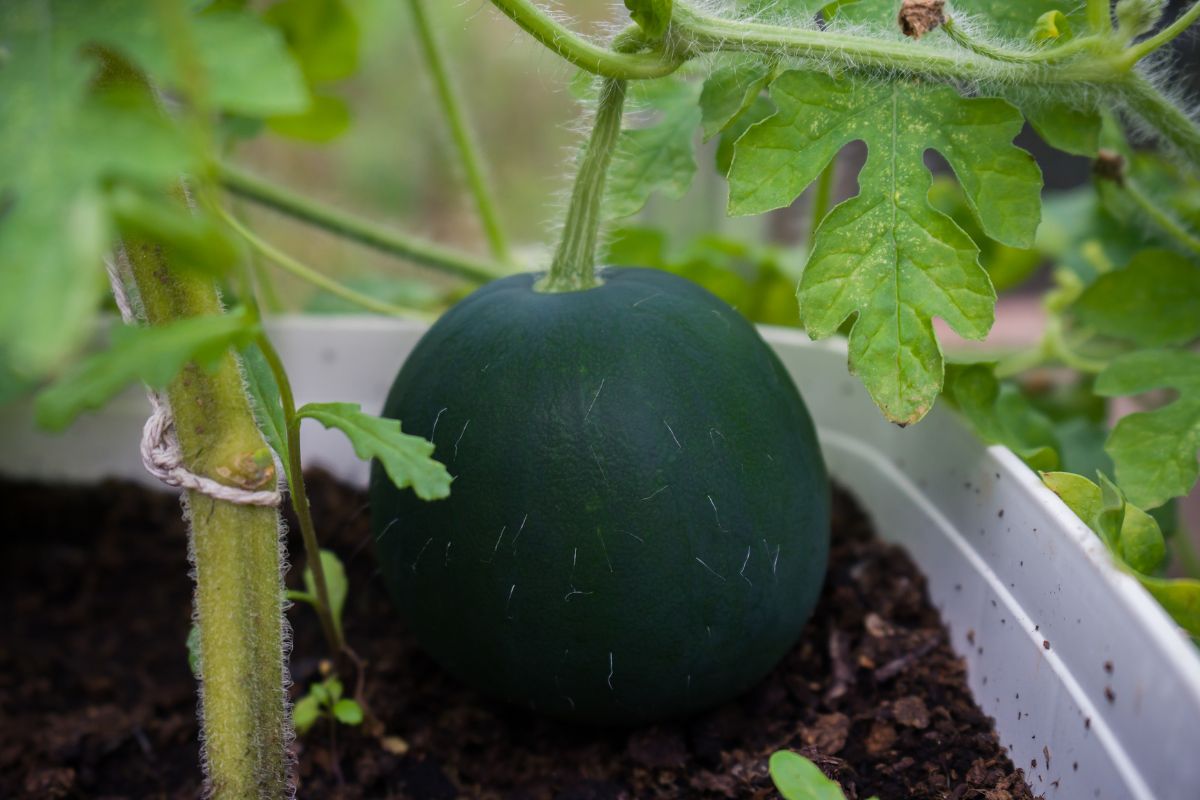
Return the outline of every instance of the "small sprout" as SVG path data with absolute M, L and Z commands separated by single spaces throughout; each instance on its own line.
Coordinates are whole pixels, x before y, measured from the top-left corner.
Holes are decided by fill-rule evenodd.
M 898 23 L 904 35 L 918 40 L 925 34 L 933 30 L 946 22 L 944 11 L 945 0 L 904 0 L 898 15 Z
M 1042 14 L 1037 20 L 1030 37 L 1037 43 L 1056 42 L 1064 42 L 1073 38 L 1073 32 L 1067 17 L 1061 11 L 1053 10 Z
M 785 800 L 845 800 L 845 795 L 839 785 L 824 775 L 820 769 L 811 761 L 791 751 L 778 751 L 771 756 L 769 763 L 770 775 L 776 787 Z M 874 797 L 869 800 L 879 800 Z
M 361 705 L 353 699 L 342 697 L 343 687 L 340 681 L 335 677 L 328 677 L 324 680 L 311 685 L 307 694 L 299 699 L 293 707 L 293 722 L 296 732 L 301 735 L 306 734 L 321 718 L 327 718 L 348 726 L 357 726 L 363 722 L 364 716 Z

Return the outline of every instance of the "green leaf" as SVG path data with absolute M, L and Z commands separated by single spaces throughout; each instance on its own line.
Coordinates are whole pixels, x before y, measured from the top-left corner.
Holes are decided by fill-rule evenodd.
M 330 142 L 350 128 L 351 116 L 348 106 L 341 98 L 326 94 L 314 94 L 311 105 L 307 111 L 301 114 L 270 117 L 266 125 L 274 132 L 283 136 L 316 143 Z
M 1192 579 L 1168 579 L 1137 575 L 1139 580 L 1143 586 L 1163 607 L 1171 617 L 1193 637 L 1200 639 L 1200 581 Z
M 423 500 L 441 499 L 449 495 L 451 478 L 444 465 L 432 458 L 434 445 L 422 438 L 402 433 L 399 421 L 375 417 L 362 412 L 358 404 L 347 403 L 309 403 L 299 409 L 298 417 L 315 419 L 326 427 L 341 430 L 350 440 L 357 455 L 364 459 L 378 459 L 397 488 L 412 487 L 415 493 Z
M 961 187 L 954 179 L 947 176 L 936 176 L 928 194 L 928 200 L 933 207 L 951 218 L 980 248 L 979 261 L 987 272 L 997 293 L 1019 285 L 1032 275 L 1044 261 L 1044 256 L 1036 250 L 1016 248 L 997 242 L 986 235 L 971 210 Z
M 339 700 L 335 703 L 332 709 L 332 713 L 337 720 L 343 724 L 351 726 L 356 726 L 362 723 L 364 716 L 361 706 L 354 700 L 348 698 Z
M 1157 522 L 1150 514 L 1127 501 L 1123 492 L 1100 472 L 1102 487 L 1079 475 L 1062 472 L 1042 473 L 1043 482 L 1054 492 L 1091 528 L 1097 533 L 1117 560 L 1139 573 L 1153 572 L 1161 566 L 1166 557 L 1165 541 Z
M 1065 102 L 1045 102 L 1043 98 L 1019 103 L 1021 109 L 1027 120 L 1046 143 L 1063 152 L 1086 157 L 1093 157 L 1098 153 L 1101 125 L 1100 113 L 1093 109 L 1082 109 Z
M 310 84 L 332 82 L 350 77 L 357 71 L 359 63 L 359 27 L 347 3 L 342 0 L 282 0 L 267 8 L 263 18 L 282 32 L 289 48 Z
M 777 751 L 770 757 L 769 764 L 770 775 L 776 787 L 785 800 L 845 800 L 845 796 L 840 786 L 825 776 L 813 762 L 791 751 Z
M 291 472 L 289 456 L 287 427 L 278 385 L 268 362 L 257 343 L 253 343 L 239 351 L 248 390 L 252 400 L 256 421 L 268 444 L 278 457 L 284 468 L 289 486 L 295 487 L 294 477 Z
M 1059 467 L 1058 445 L 1053 424 L 1025 398 L 1016 386 L 1007 382 L 1002 384 L 996 378 L 990 365 L 980 364 L 959 365 L 951 364 L 946 367 L 946 395 L 958 408 L 986 443 L 1008 446 L 1034 470 L 1051 470 Z
M 728 175 L 733 160 L 736 143 L 744 133 L 757 123 L 770 117 L 776 110 L 774 104 L 761 93 L 753 99 L 749 107 L 732 121 L 720 134 L 715 155 L 716 168 L 721 175 Z
M 304 735 L 317 722 L 321 715 L 321 704 L 312 694 L 308 694 L 298 700 L 294 705 L 292 711 L 294 727 L 298 735 Z
M 631 17 L 638 25 L 646 36 L 652 40 L 658 40 L 663 37 L 670 23 L 673 4 L 673 0 L 624 0 Z
M 775 115 L 753 126 L 738 140 L 730 173 L 730 212 L 737 214 L 756 213 L 791 204 L 844 146 L 857 139 L 867 142 L 869 157 L 859 178 L 860 194 L 836 207 L 819 226 L 799 291 L 802 320 L 813 339 L 834 334 L 848 317 L 858 314 L 850 335 L 850 362 L 888 418 L 904 425 L 919 420 L 928 410 L 942 385 L 943 361 L 931 320 L 938 315 L 964 337 L 981 339 L 992 325 L 995 294 L 977 260 L 978 248 L 960 228 L 926 201 L 932 178 L 924 164 L 924 151 L 935 148 L 950 162 L 986 235 L 1015 247 L 1030 247 L 1040 214 L 1040 171 L 1030 156 L 1010 143 L 1023 124 L 1018 111 L 1002 99 L 964 99 L 949 87 L 902 81 L 875 83 L 792 70 L 774 81 L 770 96 L 779 110 Z
M 670 198 L 678 199 L 685 193 L 696 171 L 693 149 L 694 132 L 700 120 L 700 110 L 697 104 L 698 86 L 682 81 L 663 81 L 646 99 L 659 117 L 657 123 L 644 128 L 626 129 L 621 132 L 607 177 L 604 216 L 609 219 L 628 216 L 640 210 L 652 193 L 657 191 Z
M 80 362 L 38 397 L 36 407 L 37 424 L 52 430 L 61 430 L 83 411 L 98 408 L 131 383 L 139 380 L 154 388 L 164 388 L 189 361 L 210 368 L 229 348 L 243 346 L 257 333 L 257 326 L 241 308 L 228 313 L 183 319 L 161 326 L 120 326 L 114 330 L 109 348 Z
M 756 60 L 738 60 L 713 72 L 704 83 L 699 100 L 701 111 L 703 139 L 707 141 L 725 129 L 754 103 L 770 80 L 773 69 L 768 63 Z
M 1200 336 L 1200 269 L 1172 251 L 1151 249 L 1139 252 L 1125 268 L 1101 275 L 1082 294 L 1071 308 L 1080 321 L 1104 335 L 1128 340 L 1146 348 L 1185 344 Z
M 319 551 L 329 597 L 330 611 L 335 627 L 341 632 L 345 601 L 348 594 L 348 579 L 342 562 L 333 551 L 323 549 Z M 315 578 L 310 566 L 306 566 L 303 577 L 306 590 L 303 600 L 315 605 L 318 600 Z
M 1172 498 L 1186 494 L 1196 482 L 1200 469 L 1197 462 L 1197 451 L 1200 447 L 1200 355 L 1183 351 L 1153 350 L 1133 353 L 1113 360 L 1096 381 L 1096 393 L 1108 397 L 1140 394 L 1157 389 L 1169 388 L 1178 391 L 1178 398 L 1154 410 L 1133 413 L 1121 419 L 1114 428 L 1106 448 L 1114 463 L 1118 482 L 1133 504 L 1143 508 L 1153 508 Z

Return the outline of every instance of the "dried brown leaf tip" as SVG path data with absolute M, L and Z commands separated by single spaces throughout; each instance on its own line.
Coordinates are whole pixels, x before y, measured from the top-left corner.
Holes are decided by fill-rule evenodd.
M 898 17 L 898 23 L 904 35 L 916 39 L 933 30 L 945 22 L 946 18 L 944 12 L 945 0 L 903 0 Z

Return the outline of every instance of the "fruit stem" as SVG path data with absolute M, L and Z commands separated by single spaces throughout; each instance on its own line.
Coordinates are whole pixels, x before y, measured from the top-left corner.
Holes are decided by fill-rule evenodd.
M 572 193 L 563 232 L 548 274 L 535 286 L 538 291 L 550 293 L 585 290 L 600 284 L 595 273 L 597 247 L 607 172 L 620 134 L 627 83 L 620 79 L 603 79 L 593 130 L 581 159 Z

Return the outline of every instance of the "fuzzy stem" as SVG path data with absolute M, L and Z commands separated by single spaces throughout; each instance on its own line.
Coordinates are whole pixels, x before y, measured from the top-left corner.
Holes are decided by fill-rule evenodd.
M 1010 50 L 976 39 L 957 25 L 952 18 L 947 17 L 941 28 L 953 42 L 964 49 L 993 60 L 1013 64 L 1052 64 L 1077 55 L 1082 51 L 1099 44 L 1099 37 L 1079 37 L 1059 46 L 1028 52 Z
M 218 206 L 215 210 L 220 218 L 257 252 L 291 274 L 336 296 L 376 313 L 393 316 L 406 314 L 406 310 L 353 290 L 307 266 L 260 238 L 226 211 Z
M 486 282 L 506 274 L 507 270 L 500 266 L 369 222 L 297 195 L 285 188 L 272 184 L 227 163 L 222 163 L 218 165 L 219 179 L 228 191 L 334 234 L 415 263 L 477 282 Z
M 1134 63 L 1169 43 L 1186 31 L 1190 26 L 1200 18 L 1200 0 L 1178 16 L 1174 22 L 1161 30 L 1156 34 L 1133 45 L 1125 51 L 1125 58 L 1130 65 Z
M 196 585 L 195 616 L 200 636 L 201 704 L 207 784 L 216 800 L 277 800 L 287 794 L 289 778 L 285 754 L 290 735 L 284 682 L 286 651 L 278 509 L 240 505 L 188 491 L 187 508 Z M 259 467 L 269 450 L 257 427 L 234 355 L 227 352 L 212 371 L 191 364 L 169 384 L 167 392 L 186 469 L 228 484 L 255 490 L 275 485 L 274 469 Z M 136 287 L 151 326 L 189 317 L 222 312 L 216 286 L 197 273 L 170 270 L 157 246 L 127 241 L 126 246 Z
M 595 274 L 597 246 L 607 171 L 620 133 L 626 89 L 625 80 L 604 79 L 593 129 L 580 163 L 572 192 L 563 233 L 547 276 L 538 283 L 537 290 L 545 292 L 583 291 L 599 284 Z
M 637 54 L 617 52 L 591 42 L 558 22 L 531 0 L 492 0 L 492 4 L 542 44 L 570 63 L 591 73 L 605 77 L 624 80 L 635 80 L 662 77 L 676 70 L 684 60 L 661 53 L 651 54 Z
M 288 376 L 278 352 L 265 334 L 257 336 L 257 343 L 274 377 L 279 391 L 287 435 L 288 478 L 292 504 L 298 518 L 308 566 L 312 573 L 317 596 L 316 611 L 325 637 L 335 657 L 342 652 L 345 642 L 341 631 L 332 615 L 326 576 L 320 556 L 320 549 L 312 516 L 303 473 L 300 436 L 300 420 L 297 415 L 294 395 Z
M 1111 0 L 1087 0 L 1086 11 L 1088 26 L 1092 32 L 1102 34 L 1110 33 L 1113 25 L 1111 7 Z
M 1194 254 L 1200 255 L 1200 238 L 1192 233 L 1168 211 L 1157 205 L 1152 198 L 1147 195 L 1136 182 L 1126 176 L 1121 186 L 1146 217 L 1164 233 Z
M 1200 128 L 1192 118 L 1159 91 L 1144 77 L 1136 73 L 1131 73 L 1123 84 L 1122 98 L 1129 110 L 1142 119 L 1168 143 L 1178 149 L 1192 165 L 1200 165 Z
M 466 121 L 463 103 L 450 77 L 441 47 L 429 23 L 424 0 L 409 0 L 425 58 L 447 125 L 451 132 L 493 256 L 502 262 L 511 263 L 511 257 L 492 194 L 485 173 L 479 147 Z

